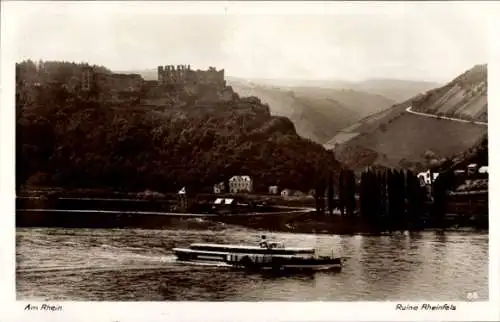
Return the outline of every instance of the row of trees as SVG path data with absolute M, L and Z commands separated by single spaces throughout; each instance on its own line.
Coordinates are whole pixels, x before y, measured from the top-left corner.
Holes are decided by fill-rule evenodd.
M 326 206 L 329 213 L 332 214 L 335 208 L 340 209 L 342 216 L 353 216 L 356 208 L 356 181 L 354 172 L 352 170 L 342 169 L 339 174 L 337 184 L 338 182 L 338 198 L 335 198 L 335 193 L 334 189 L 335 183 L 333 172 L 329 172 L 327 180 L 319 180 L 316 187 L 315 199 L 316 203 L 316 208 L 318 213 L 325 213 L 325 194 L 326 196 Z
M 392 230 L 405 230 L 417 225 L 421 216 L 424 212 L 426 197 L 426 192 L 425 188 L 420 186 L 419 179 L 410 171 L 405 172 L 396 170 L 388 170 L 384 172 L 377 172 L 369 170 L 362 173 L 360 188 L 360 212 L 361 216 L 370 226 L 381 230 L 385 229 Z
M 341 170 L 338 180 L 338 198 L 335 198 L 333 173 L 329 175 L 326 187 L 322 182 L 318 183 L 316 198 L 317 212 L 321 214 L 325 213 L 325 193 L 329 213 L 333 214 L 335 208 L 340 209 L 342 216 L 352 217 L 359 212 L 359 218 L 373 230 L 382 231 L 387 230 L 391 231 L 398 230 L 418 229 L 423 223 L 424 218 L 437 227 L 443 224 L 444 213 L 446 212 L 446 191 L 454 185 L 453 171 L 445 172 L 438 176 L 433 183 L 430 196 L 427 186 L 421 186 L 419 178 L 411 171 L 389 170 L 383 171 L 365 170 L 357 186 L 354 172 L 350 170 Z M 356 195 L 359 195 L 359 202 L 356 201 Z
M 16 78 L 17 82 L 24 80 L 28 82 L 37 81 L 43 84 L 45 82 L 49 81 L 61 83 L 67 83 L 74 77 L 80 79 L 83 68 L 92 67 L 95 72 L 110 74 L 110 70 L 102 66 L 90 65 L 87 63 L 82 63 L 58 61 L 41 61 L 36 62 L 29 60 L 27 60 L 16 64 Z

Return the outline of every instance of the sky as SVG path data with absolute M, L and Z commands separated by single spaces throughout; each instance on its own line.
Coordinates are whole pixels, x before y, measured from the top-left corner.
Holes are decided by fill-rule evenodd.
M 82 61 L 105 66 L 116 71 L 154 69 L 159 65 L 189 64 L 194 68 L 205 69 L 211 66 L 225 69 L 226 75 L 252 79 L 261 78 L 273 79 L 344 80 L 357 81 L 376 78 L 388 78 L 435 81 L 449 81 L 471 67 L 488 61 L 488 25 L 492 5 L 460 2 L 432 3 L 336 3 L 309 5 L 295 2 L 287 6 L 270 3 L 236 5 L 228 2 L 191 4 L 145 3 L 62 3 L 54 2 L 42 3 L 32 2 L 25 5 L 13 3 L 6 15 L 9 19 L 9 29 L 15 42 L 15 55 L 17 59 Z

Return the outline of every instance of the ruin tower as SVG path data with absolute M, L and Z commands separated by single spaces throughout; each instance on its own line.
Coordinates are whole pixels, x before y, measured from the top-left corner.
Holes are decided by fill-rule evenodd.
M 174 69 L 172 65 L 168 65 L 168 82 L 170 85 L 173 81 L 174 77 L 173 72 L 174 74 Z
M 91 90 L 92 88 L 94 75 L 94 71 L 92 67 L 85 67 L 82 69 L 81 78 L 81 90 L 87 92 Z
M 170 83 L 175 83 L 175 67 L 174 65 L 170 65 Z
M 220 78 L 219 80 L 223 88 L 224 87 L 226 86 L 225 77 L 225 71 L 226 70 L 222 69 L 220 71 Z
M 190 64 L 180 64 L 174 65 L 158 66 L 158 81 L 162 84 L 180 85 L 209 84 L 224 88 L 226 86 L 225 77 L 225 69 L 217 70 L 217 67 L 211 66 L 206 70 L 192 70 Z
M 176 82 L 177 84 L 181 83 L 181 73 L 182 75 L 181 69 L 181 65 L 177 65 L 176 68 L 177 66 L 176 73 Z

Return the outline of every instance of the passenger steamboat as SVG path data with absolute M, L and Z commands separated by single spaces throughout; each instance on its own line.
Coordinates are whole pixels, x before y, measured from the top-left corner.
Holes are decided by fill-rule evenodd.
M 253 270 L 294 271 L 311 271 L 322 270 L 341 269 L 344 258 L 339 257 L 329 256 L 320 256 L 316 254 L 316 250 L 312 248 L 286 248 L 282 242 L 261 242 L 259 246 L 232 245 L 197 243 L 192 244 L 187 248 L 173 248 L 173 251 L 176 256 L 178 261 L 191 263 L 215 265 Z

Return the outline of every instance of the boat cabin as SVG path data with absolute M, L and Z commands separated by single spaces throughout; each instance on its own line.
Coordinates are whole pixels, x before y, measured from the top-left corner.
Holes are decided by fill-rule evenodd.
M 267 244 L 267 248 L 271 249 L 280 248 L 280 249 L 285 248 L 284 244 L 281 242 L 268 242 Z
M 269 253 L 286 255 L 287 254 L 314 254 L 315 250 L 312 248 L 285 248 L 283 243 L 275 242 L 269 242 L 267 247 L 254 246 L 232 245 L 206 244 L 197 243 L 190 245 L 190 250 L 201 251 L 217 252 L 234 253 L 259 254 Z

